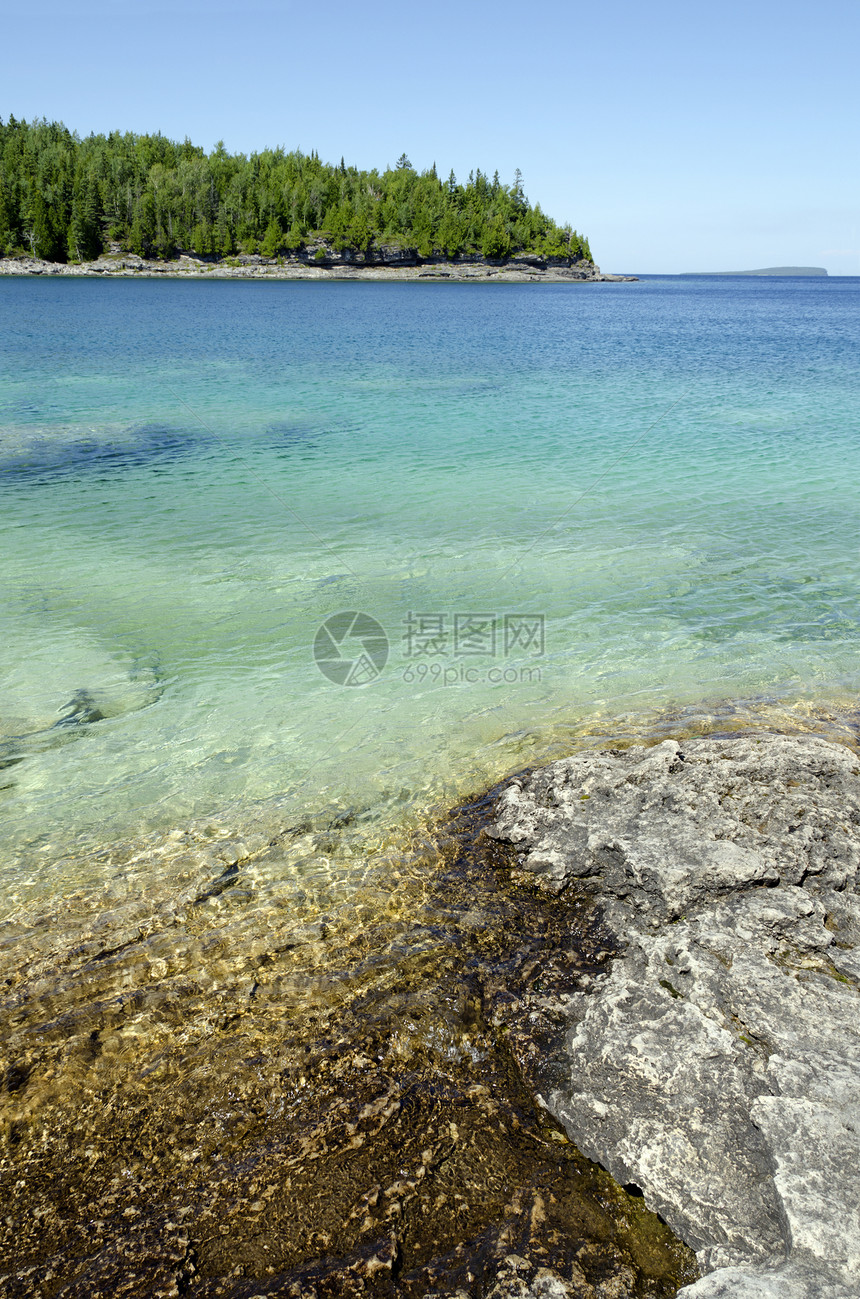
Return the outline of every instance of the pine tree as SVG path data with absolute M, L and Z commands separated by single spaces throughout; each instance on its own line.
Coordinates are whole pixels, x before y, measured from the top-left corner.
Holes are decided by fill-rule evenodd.
M 346 233 L 349 242 L 358 249 L 365 252 L 372 241 L 372 232 L 365 209 L 361 208 L 355 214 L 351 224 Z
M 510 238 L 501 218 L 497 216 L 487 227 L 481 245 L 482 256 L 493 259 L 502 259 L 510 254 L 511 246 Z
M 234 243 L 233 234 L 230 225 L 225 216 L 219 216 L 219 223 L 217 233 L 217 244 L 214 250 L 222 256 L 230 256 L 234 250 Z
M 462 250 L 465 236 L 464 224 L 457 211 L 448 208 L 444 214 L 440 223 L 437 236 L 439 246 L 451 257 L 455 257 Z
M 68 231 L 67 242 L 69 256 L 78 261 L 87 261 L 98 257 L 103 248 L 103 243 L 99 219 L 99 199 L 98 188 L 95 176 L 91 173 L 85 177 L 79 173 L 72 205 L 72 213 Z
M 12 188 L 7 177 L 0 175 L 0 255 L 13 249 L 18 242 L 17 233 L 17 215 Z
M 279 221 L 273 216 L 267 226 L 260 248 L 261 254 L 266 257 L 275 257 L 283 244 L 283 231 Z
M 40 189 L 36 189 L 33 196 L 32 208 L 31 248 L 34 257 L 49 261 L 65 261 L 65 252 L 64 241 L 55 227 L 50 210 L 44 199 Z

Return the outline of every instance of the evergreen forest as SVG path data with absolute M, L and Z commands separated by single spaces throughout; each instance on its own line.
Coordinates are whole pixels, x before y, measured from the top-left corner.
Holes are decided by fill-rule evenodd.
M 0 119 L 0 255 L 25 255 L 56 262 L 84 262 L 111 248 L 169 260 L 182 251 L 218 257 L 257 253 L 274 258 L 325 241 L 339 251 L 350 248 L 369 254 L 382 245 L 412 249 L 421 257 L 477 254 L 497 260 L 521 251 L 547 258 L 592 260 L 587 239 L 568 226 L 560 226 L 526 199 L 519 170 L 509 186 L 477 169 L 461 184 L 452 171 L 444 181 L 433 167 L 418 173 L 405 154 L 383 172 L 321 162 L 317 154 L 273 149 L 248 155 L 228 153 L 220 141 L 210 154 L 186 139 L 181 145 L 162 136 L 115 132 L 80 137 L 60 123 L 43 120 L 18 121 Z

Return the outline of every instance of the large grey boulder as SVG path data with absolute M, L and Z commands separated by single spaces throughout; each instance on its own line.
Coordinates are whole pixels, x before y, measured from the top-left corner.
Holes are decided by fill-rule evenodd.
M 624 1184 L 632 1184 L 696 1252 L 705 1277 L 680 1293 L 686 1298 L 840 1299 L 860 1294 L 860 761 L 849 748 L 816 738 L 758 734 L 580 754 L 510 782 L 501 797 L 492 834 L 517 846 L 519 867 L 550 892 L 583 885 L 594 891 L 624 949 L 609 971 L 567 997 L 563 1076 L 542 1097 L 576 1144 Z

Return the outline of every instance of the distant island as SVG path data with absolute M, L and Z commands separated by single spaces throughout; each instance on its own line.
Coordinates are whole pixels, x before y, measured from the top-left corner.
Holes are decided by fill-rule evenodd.
M 772 267 L 763 269 L 727 272 L 701 272 L 683 273 L 687 277 L 714 276 L 828 276 L 826 268 L 814 267 Z
M 248 155 L 228 153 L 221 141 L 209 155 L 187 138 L 180 144 L 161 136 L 114 132 L 81 138 L 60 123 L 37 119 L 28 123 L 11 117 L 0 125 L 0 258 L 14 259 L 12 273 L 44 273 L 44 267 L 149 273 L 169 264 L 189 272 L 192 258 L 201 274 L 218 266 L 240 272 L 293 265 L 326 269 L 450 263 L 500 265 L 517 261 L 524 275 L 537 277 L 548 271 L 579 279 L 607 279 L 594 266 L 588 239 L 567 225 L 560 225 L 526 199 L 519 169 L 509 185 L 476 169 L 460 184 L 452 171 L 444 181 L 433 167 L 418 173 L 404 154 L 382 172 L 323 163 L 317 154 L 270 149 Z M 134 260 L 128 266 L 117 266 L 124 255 Z

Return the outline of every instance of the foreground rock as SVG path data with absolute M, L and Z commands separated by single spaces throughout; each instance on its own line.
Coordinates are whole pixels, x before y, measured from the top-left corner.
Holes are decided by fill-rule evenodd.
M 518 848 L 518 869 L 552 894 L 584 885 L 603 901 L 606 922 L 626 947 L 610 968 L 563 998 L 567 1026 L 562 1069 L 544 1088 L 544 1101 L 579 1147 L 626 1185 L 641 1188 L 646 1201 L 696 1251 L 704 1278 L 679 1292 L 687 1298 L 847 1299 L 860 1293 L 860 1103 L 860 764 L 851 749 L 816 738 L 760 735 L 583 753 L 511 782 L 502 794 L 491 834 Z
M 288 256 L 272 257 L 250 254 L 221 258 L 184 254 L 171 261 L 144 258 L 135 254 L 112 251 L 91 262 L 73 264 L 51 263 L 28 257 L 0 258 L 0 275 L 57 275 L 115 277 L 181 276 L 195 278 L 427 280 L 527 282 L 610 282 L 634 281 L 637 277 L 604 274 L 592 261 L 540 257 L 534 254 L 516 254 L 504 259 L 487 259 L 476 254 L 447 259 L 437 256 L 422 258 L 412 249 L 385 245 L 367 253 L 347 248 L 339 251 L 325 241 L 316 241 Z

